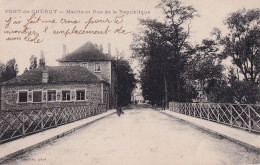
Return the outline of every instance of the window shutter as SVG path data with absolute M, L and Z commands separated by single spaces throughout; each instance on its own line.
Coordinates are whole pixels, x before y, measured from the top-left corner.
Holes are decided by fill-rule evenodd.
M 72 101 L 76 101 L 76 90 L 72 90 L 71 93 L 71 99 Z
M 89 96 L 88 95 L 88 91 L 89 90 L 85 89 L 85 100 L 88 101 Z
M 28 102 L 31 102 L 29 103 L 33 102 L 33 92 L 32 91 L 28 91 Z
M 47 102 L 47 91 L 42 91 L 42 102 Z
M 59 103 L 62 99 L 62 94 L 61 90 L 57 90 L 56 93 L 57 91 L 57 100 Z
M 92 97 L 91 93 L 91 89 L 86 89 L 86 100 L 90 100 Z

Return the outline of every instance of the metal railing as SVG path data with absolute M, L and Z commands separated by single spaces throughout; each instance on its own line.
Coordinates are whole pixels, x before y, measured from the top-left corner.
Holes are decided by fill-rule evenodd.
M 170 102 L 169 105 L 169 110 L 179 113 L 207 120 L 212 121 L 219 123 L 228 125 L 232 127 L 236 127 L 242 129 L 252 132 L 260 133 L 260 105 L 258 104 L 235 104 L 213 103 L 182 103 Z
M 107 108 L 105 104 L 98 104 L 96 105 L 76 105 L 64 107 L 47 108 L 43 109 L 29 110 L 14 110 L 6 111 L 4 110 L 0 111 L 0 144 L 28 135 L 48 129 L 62 125 L 82 119 L 95 115 L 105 112 Z

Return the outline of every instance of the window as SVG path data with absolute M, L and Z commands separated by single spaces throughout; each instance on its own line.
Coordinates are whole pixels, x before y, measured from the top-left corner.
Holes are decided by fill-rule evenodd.
M 80 101 L 85 100 L 85 90 L 77 90 L 76 92 L 77 98 L 76 96 L 77 101 Z
M 71 62 L 70 63 L 69 61 L 68 66 L 75 66 L 75 63 Z
M 33 91 L 33 102 L 42 102 L 42 91 Z
M 100 63 L 95 63 L 95 72 L 101 72 L 101 68 Z
M 48 101 L 56 101 L 56 90 L 48 90 L 47 94 L 48 92 L 47 96 L 48 94 Z
M 19 103 L 27 103 L 28 101 L 28 92 L 26 91 L 19 91 Z
M 69 93 L 72 93 L 68 90 L 64 90 L 63 92 L 62 90 L 62 101 L 70 101 L 71 100 L 71 96 L 70 98 L 71 94 Z
M 80 66 L 88 68 L 88 63 L 80 63 Z

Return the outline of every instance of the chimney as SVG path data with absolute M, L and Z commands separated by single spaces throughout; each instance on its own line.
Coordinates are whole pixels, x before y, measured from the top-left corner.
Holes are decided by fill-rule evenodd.
M 111 45 L 112 44 L 108 43 L 108 55 L 111 56 Z
M 62 57 L 65 57 L 66 53 L 66 46 L 67 45 L 63 44 L 63 53 Z
M 47 68 L 44 68 L 42 72 L 42 83 L 48 83 L 49 78 L 49 74 Z

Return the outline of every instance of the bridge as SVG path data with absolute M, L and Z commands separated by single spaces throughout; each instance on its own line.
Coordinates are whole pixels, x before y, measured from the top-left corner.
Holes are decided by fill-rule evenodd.
M 10 165 L 15 164 L 19 165 L 26 164 L 83 164 L 128 165 L 139 164 L 144 165 L 191 164 L 253 164 L 260 163 L 260 158 L 258 149 L 260 137 L 258 133 L 253 133 L 228 126 L 193 117 L 167 110 L 163 111 L 152 108 L 146 105 L 136 106 L 134 105 L 123 110 L 124 114 L 119 117 L 113 109 L 88 118 L 69 123 L 64 125 L 15 140 L 0 145 L 0 158 L 2 158 L 2 164 Z M 216 130 L 222 127 L 229 129 L 226 133 L 219 134 Z M 248 146 L 243 140 L 239 140 L 239 136 L 248 140 Z M 231 138 L 223 134 L 233 134 L 237 137 Z M 250 146 L 256 146 L 256 150 Z M 208 129 L 211 125 L 211 130 Z

